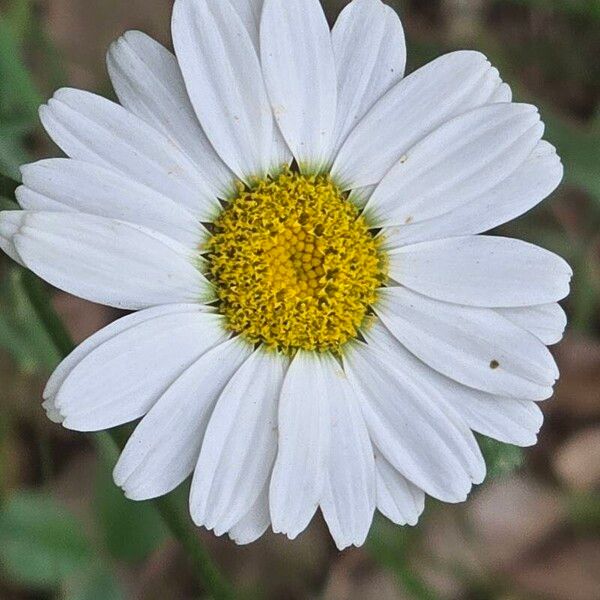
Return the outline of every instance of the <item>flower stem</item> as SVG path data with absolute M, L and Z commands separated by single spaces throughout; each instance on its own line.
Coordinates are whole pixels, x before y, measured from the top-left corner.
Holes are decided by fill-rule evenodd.
M 151 503 L 161 516 L 172 534 L 182 545 L 200 583 L 211 595 L 216 600 L 230 600 L 235 597 L 231 585 L 223 576 L 211 559 L 206 549 L 199 539 L 197 533 L 188 516 L 171 494 L 155 500 Z M 75 347 L 70 335 L 52 305 L 50 297 L 41 281 L 31 271 L 23 271 L 23 287 L 45 330 L 62 356 L 66 357 Z M 116 432 L 100 432 L 95 435 L 97 445 L 102 448 L 104 455 L 116 459 L 121 445 Z

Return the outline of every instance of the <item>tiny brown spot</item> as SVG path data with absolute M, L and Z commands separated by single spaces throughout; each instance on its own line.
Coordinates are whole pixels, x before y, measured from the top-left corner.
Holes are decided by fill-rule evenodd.
M 405 224 L 409 224 L 412 223 L 413 219 L 413 217 L 412 216 L 408 216 L 405 220 Z
M 500 366 L 500 363 L 496 360 L 495 359 L 490 362 L 490 368 L 495 370 L 496 369 Z

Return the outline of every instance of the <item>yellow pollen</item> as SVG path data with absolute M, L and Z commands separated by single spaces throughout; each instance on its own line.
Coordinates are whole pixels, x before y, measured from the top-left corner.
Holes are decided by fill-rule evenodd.
M 216 221 L 208 249 L 211 276 L 216 288 L 221 310 L 231 331 L 241 335 L 252 343 L 261 343 L 287 353 L 296 349 L 339 352 L 345 343 L 356 336 L 385 277 L 385 267 L 378 244 L 358 210 L 326 175 L 305 176 L 287 169 L 277 177 L 260 180 L 249 190 L 245 189 L 224 209 Z

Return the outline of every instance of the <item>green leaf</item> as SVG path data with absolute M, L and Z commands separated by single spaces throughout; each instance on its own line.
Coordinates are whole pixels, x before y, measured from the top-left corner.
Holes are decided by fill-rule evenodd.
M 477 436 L 479 444 L 485 459 L 487 467 L 487 475 L 489 479 L 492 479 L 504 476 L 514 471 L 522 466 L 524 461 L 524 453 L 522 449 L 516 446 L 505 444 L 483 436 Z
M 125 594 L 116 578 L 108 569 L 101 565 L 95 564 L 91 569 L 81 574 L 77 577 L 68 582 L 63 598 L 63 600 L 125 600 Z
M 9 21 L 0 16 L 0 81 L 2 81 L 2 95 L 0 95 L 0 114 L 5 115 L 13 114 L 27 117 L 32 124 L 37 122 L 38 108 L 42 101 L 41 96 L 22 58 L 18 41 Z
M 91 556 L 88 542 L 82 532 L 81 524 L 66 510 L 49 497 L 38 493 L 21 492 L 12 496 L 0 514 L 0 563 L 5 573 L 13 581 L 30 587 L 48 588 L 57 586 L 66 578 L 87 565 Z
M 20 166 L 29 160 L 27 152 L 21 139 L 23 132 L 21 126 L 9 125 L 4 124 L 0 126 L 0 174 L 17 182 L 21 182 Z
M 0 211 L 9 210 L 19 210 L 20 208 L 16 201 L 10 199 L 3 196 L 0 196 Z
M 437 595 L 425 582 L 409 562 L 414 553 L 413 549 L 417 540 L 418 530 L 407 527 L 401 528 L 390 522 L 381 516 L 377 516 L 374 520 L 367 542 L 367 547 L 370 553 L 376 561 L 389 570 L 396 576 L 400 585 L 408 597 L 417 600 L 435 600 Z
M 600 134 L 594 130 L 588 131 L 583 130 L 556 116 L 544 110 L 544 120 L 546 124 L 546 138 L 554 144 L 565 166 L 565 179 L 568 183 L 585 189 L 600 204 L 600 171 L 598 167 L 600 163 Z
M 19 268 L 13 268 L 3 280 L 0 285 L 0 347 L 8 351 L 22 370 L 26 372 L 32 372 L 45 373 L 50 371 L 60 362 L 60 355 L 41 323 L 23 288 L 23 271 Z
M 150 504 L 141 502 L 134 502 L 125 498 L 123 491 L 114 484 L 110 470 L 102 467 L 98 472 L 95 491 L 95 505 L 97 513 L 97 519 L 105 545 L 110 553 L 115 558 L 131 562 L 139 562 L 151 554 L 165 538 L 167 534 L 166 528 L 157 513 Z M 115 457 L 102 457 L 106 460 L 105 464 L 114 464 Z M 99 446 L 99 453 L 106 453 L 105 449 Z

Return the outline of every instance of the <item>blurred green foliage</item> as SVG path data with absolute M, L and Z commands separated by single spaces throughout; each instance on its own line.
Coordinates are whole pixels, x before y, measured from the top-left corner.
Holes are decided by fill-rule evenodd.
M 0 513 L 0 563 L 13 580 L 34 587 L 58 587 L 67 578 L 89 565 L 92 554 L 89 544 L 76 520 L 49 497 L 41 493 L 32 493 L 20 492 L 11 497 Z

